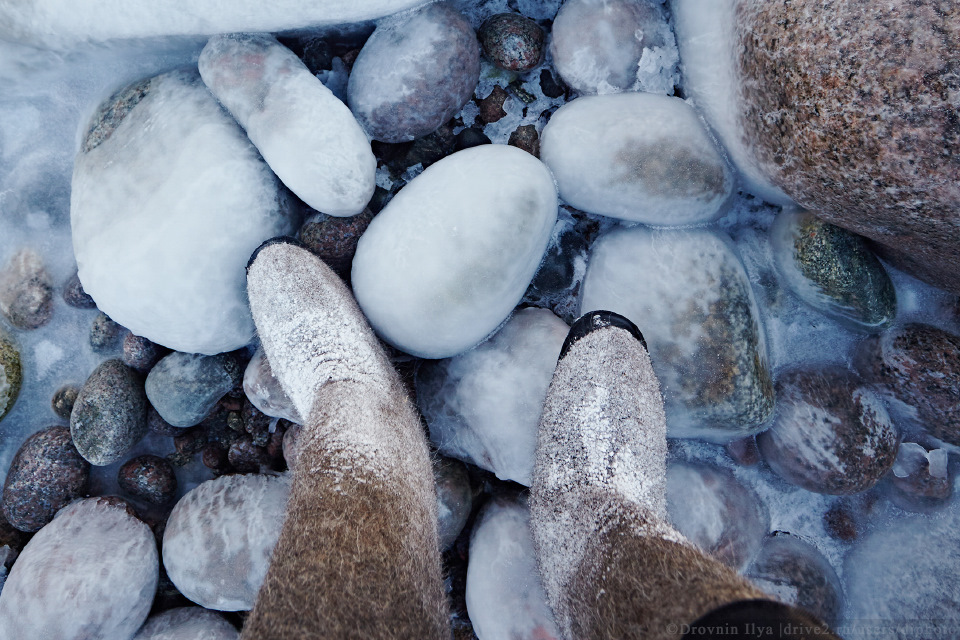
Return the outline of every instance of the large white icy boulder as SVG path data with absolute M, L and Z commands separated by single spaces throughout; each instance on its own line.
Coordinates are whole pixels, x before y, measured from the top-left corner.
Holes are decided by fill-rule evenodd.
M 543 404 L 569 326 L 547 309 L 527 308 L 517 312 L 495 335 L 472 350 L 450 359 L 424 364 L 419 371 L 417 381 L 418 404 L 430 429 L 430 437 L 442 453 L 471 463 L 493 472 L 501 479 L 516 481 L 527 486 L 531 485 L 540 416 Z
M 248 610 L 252 608 L 257 594 L 264 579 L 285 518 L 290 479 L 288 475 L 274 476 L 253 474 L 224 476 L 203 483 L 186 494 L 176 505 L 170 515 L 163 538 L 163 562 L 169 578 L 184 596 L 206 608 L 223 611 Z
M 324 0 L 320 2 L 304 2 L 300 0 L 273 0 L 267 4 L 259 0 L 176 0 L 160 2 L 149 0 L 19 0 L 0 3 L 0 40 L 8 40 L 50 47 L 66 47 L 85 41 L 164 36 L 205 35 L 240 32 L 274 32 L 311 27 L 337 25 L 371 20 L 425 4 L 430 0 Z
M 264 239 L 293 232 L 296 221 L 287 195 L 239 126 L 226 114 L 193 70 L 168 73 L 130 85 L 103 102 L 91 121 L 74 164 L 71 200 L 71 225 L 80 281 L 102 311 L 135 334 L 178 351 L 211 354 L 237 349 L 250 342 L 255 332 L 246 297 L 244 268 L 249 255 Z
M 127 505 L 105 498 L 89 498 L 67 506 L 31 539 L 15 563 L 0 594 L 0 636 L 11 639 L 84 640 L 91 638 L 129 640 L 147 617 L 156 592 L 159 570 L 156 542 L 149 527 L 129 513 Z
M 683 225 L 709 222 L 720 215 L 733 190 L 735 177 L 703 126 L 694 109 L 678 98 L 644 93 L 625 93 L 582 97 L 565 105 L 554 113 L 541 136 L 541 159 L 554 173 L 561 197 L 574 207 L 590 212 L 653 225 Z
M 289 189 L 313 209 L 333 216 L 350 216 L 360 213 L 372 197 L 375 186 L 376 159 L 365 134 L 348 107 L 318 80 L 294 53 L 269 36 L 256 34 L 232 34 L 212 37 L 199 57 L 199 70 L 205 84 L 238 121 L 270 167 Z
M 721 443 L 760 432 L 773 412 L 774 396 L 763 328 L 748 276 L 728 237 L 705 229 L 654 229 L 636 227 L 616 230 L 598 239 L 593 245 L 584 282 L 581 312 L 604 309 L 625 315 L 637 325 L 646 338 L 654 371 L 660 381 L 670 437 L 697 437 Z
M 352 285 L 358 302 L 377 334 L 401 350 L 425 358 L 446 358 L 470 349 L 499 326 L 519 302 L 537 270 L 557 218 L 557 197 L 552 177 L 543 163 L 522 150 L 506 145 L 485 145 L 462 150 L 430 166 L 402 189 L 369 226 L 359 242 L 352 270 Z
M 560 636 L 541 583 L 530 526 L 530 509 L 523 503 L 498 497 L 490 502 L 479 515 L 471 535 L 465 595 L 467 608 L 475 633 L 480 640 L 494 640 L 506 638 L 521 640 L 558 640 Z

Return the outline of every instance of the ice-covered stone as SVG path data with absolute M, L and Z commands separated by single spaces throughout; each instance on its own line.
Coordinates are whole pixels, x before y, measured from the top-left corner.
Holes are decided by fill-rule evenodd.
M 179 351 L 212 354 L 239 348 L 252 340 L 254 329 L 246 298 L 244 266 L 251 252 L 266 238 L 292 233 L 297 226 L 287 195 L 238 125 L 221 108 L 194 71 L 175 71 L 135 83 L 106 100 L 92 119 L 75 162 L 71 196 L 71 224 L 80 280 L 102 311 L 137 335 Z
M 352 269 L 353 290 L 363 312 L 381 337 L 403 351 L 425 358 L 446 358 L 460 353 L 479 343 L 505 319 L 521 299 L 535 273 L 548 244 L 557 214 L 557 198 L 553 180 L 546 166 L 525 152 L 507 145 L 483 145 L 458 152 L 434 164 L 403 188 L 372 222 L 359 242 Z
M 125 38 L 147 38 L 161 36 L 205 35 L 242 32 L 272 32 L 347 24 L 375 19 L 425 4 L 429 0 L 325 0 L 321 3 L 307 3 L 297 0 L 278 0 L 267 4 L 254 0 L 233 0 L 228 4 L 215 0 L 193 0 L 189 2 L 157 3 L 144 0 L 125 1 L 121 0 L 99 1 L 79 6 L 68 0 L 26 0 L 15 5 L 0 4 L 0 39 L 58 48 L 71 46 L 84 41 L 101 41 Z
M 901 444 L 892 468 L 892 473 L 887 476 L 889 480 L 888 496 L 896 505 L 905 510 L 919 512 L 932 511 L 944 506 L 952 495 L 953 479 L 948 466 L 948 451 L 944 448 L 937 448 L 929 451 L 918 443 L 906 442 Z
M 667 469 L 667 506 L 669 517 L 674 527 L 689 540 L 736 570 L 741 570 L 750 562 L 770 528 L 770 518 L 765 506 L 751 489 L 737 480 L 729 471 L 707 464 L 691 462 L 672 462 Z
M 893 466 L 899 444 L 899 434 L 888 414 L 880 396 L 847 370 L 835 366 L 815 369 L 793 369 L 780 374 L 776 385 L 778 409 L 771 427 L 757 437 L 757 444 L 766 461 L 777 474 L 792 483 L 814 492 L 837 495 L 857 493 L 873 486 Z
M 472 27 L 449 3 L 441 2 L 381 22 L 365 44 L 355 62 L 349 78 L 348 101 L 350 108 L 371 138 L 387 142 L 400 142 L 426 135 L 451 118 L 471 98 L 479 80 L 479 45 Z
M 876 331 L 887 327 L 894 319 L 897 309 L 895 289 L 884 267 L 867 245 L 865 239 L 839 227 L 820 220 L 810 212 L 784 210 L 777 218 L 769 234 L 776 266 L 784 285 L 817 310 L 836 318 L 855 328 Z
M 454 358 L 422 364 L 417 377 L 418 404 L 429 427 L 431 440 L 441 452 L 494 472 L 499 478 L 531 485 L 541 409 L 569 326 L 547 309 L 527 308 L 516 312 L 495 335 L 475 348 Z
M 237 640 L 239 634 L 233 626 L 217 613 L 198 607 L 181 607 L 174 609 L 168 610 L 149 618 L 142 628 L 138 631 L 132 640 Z
M 0 271 L 0 312 L 15 328 L 28 330 L 38 328 L 50 322 L 53 311 L 52 279 L 40 255 L 31 249 L 22 249 L 12 256 L 8 263 Z
M 471 536 L 466 586 L 466 605 L 475 633 L 480 640 L 507 638 L 522 640 L 558 640 L 560 635 L 541 584 L 530 526 L 530 512 L 525 504 L 501 498 L 491 500 L 478 517 Z
M 0 327 L 0 422 L 11 409 L 16 401 L 20 391 L 22 380 L 22 372 L 20 354 L 12 338 Z
M 248 475 L 230 475 L 205 482 L 186 494 L 175 506 L 168 520 L 163 540 L 163 562 L 170 579 L 186 597 L 206 608 L 224 611 L 250 610 L 264 578 L 284 520 L 290 481 L 288 476 Z
M 118 460 L 146 434 L 147 401 L 141 376 L 118 360 L 114 359 L 104 362 L 95 369 L 84 384 L 75 402 L 70 418 L 70 430 L 75 445 L 80 454 L 93 465 L 104 466 Z
M 513 12 L 493 15 L 485 20 L 477 34 L 484 53 L 496 65 L 502 69 L 510 71 L 527 72 L 538 66 L 543 61 L 544 51 L 545 32 L 537 23 L 525 16 Z
M 843 604 L 843 589 L 839 578 L 830 563 L 816 547 L 796 535 L 778 531 L 767 537 L 753 562 L 745 574 L 757 587 L 781 601 L 807 610 L 832 627 L 838 623 Z
M 259 346 L 245 369 L 243 380 L 243 388 L 247 397 L 254 406 L 262 412 L 271 416 L 285 419 L 301 425 L 303 421 L 292 402 L 273 373 L 262 346 Z
M 123 505 L 100 498 L 90 498 L 69 505 L 31 539 L 14 565 L 0 595 L 0 626 L 5 638 L 42 638 L 46 640 L 85 640 L 92 638 L 128 640 L 147 618 L 157 587 L 159 567 L 156 542 L 149 527 L 131 515 Z
M 199 70 L 205 84 L 238 121 L 270 167 L 287 187 L 313 209 L 335 216 L 350 216 L 360 213 L 369 201 L 375 188 L 376 161 L 367 138 L 348 107 L 317 79 L 294 53 L 270 36 L 257 34 L 215 35 L 206 45 L 199 58 Z
M 655 230 L 640 227 L 615 230 L 598 239 L 591 249 L 580 311 L 609 310 L 629 317 L 644 334 L 664 398 L 670 437 L 696 437 L 723 443 L 759 432 L 774 410 L 773 385 L 768 367 L 765 337 L 754 296 L 742 263 L 725 236 L 709 230 Z
M 581 97 L 563 106 L 553 114 L 542 134 L 540 157 L 550 168 L 556 178 L 560 195 L 569 204 L 585 211 L 653 225 L 684 225 L 708 222 L 720 215 L 732 192 L 735 178 L 693 108 L 678 98 L 644 93 Z
M 223 354 L 212 356 L 174 352 L 160 360 L 151 370 L 146 378 L 145 387 L 146 395 L 152 405 L 166 422 L 176 427 L 188 427 L 196 425 L 208 415 L 220 398 L 240 383 L 242 375 L 240 365 L 232 354 Z
M 551 50 L 555 67 L 567 84 L 581 93 L 608 93 L 631 90 L 637 78 L 639 64 L 644 55 L 654 55 L 659 50 L 676 46 L 660 2 L 656 0 L 565 0 L 553 22 Z

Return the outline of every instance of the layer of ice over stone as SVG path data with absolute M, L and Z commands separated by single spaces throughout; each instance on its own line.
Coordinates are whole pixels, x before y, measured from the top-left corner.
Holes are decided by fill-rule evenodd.
M 201 76 L 209 89 L 239 122 L 270 167 L 287 187 L 313 209 L 335 216 L 350 216 L 361 212 L 372 196 L 375 186 L 376 161 L 366 136 L 347 106 L 319 81 L 294 53 L 269 36 L 250 34 L 213 36 L 204 49 L 198 63 Z
M 738 0 L 670 0 L 677 43 L 679 48 L 685 93 L 715 131 L 742 177 L 745 190 L 769 202 L 782 205 L 792 204 L 792 200 L 762 175 L 744 141 L 740 117 L 740 82 L 736 55 L 739 39 L 736 22 Z
M 84 41 L 96 41 L 164 36 L 203 35 L 237 32 L 269 32 L 335 25 L 371 20 L 425 4 L 428 0 L 325 0 L 315 3 L 298 0 L 277 0 L 266 4 L 257 0 L 178 0 L 157 3 L 147 0 L 23 0 L 0 4 L 0 39 L 55 48 L 68 47 Z
M 136 334 L 178 351 L 211 354 L 236 349 L 249 343 L 255 333 L 246 298 L 244 268 L 249 255 L 264 239 L 293 232 L 295 220 L 288 199 L 274 176 L 237 124 L 224 112 L 193 71 L 175 71 L 144 82 L 142 98 L 117 125 L 115 113 L 112 132 L 102 123 L 89 132 L 75 163 L 71 201 L 73 241 L 81 283 L 103 312 Z M 138 93 L 128 88 L 105 103 Z
M 466 586 L 466 604 L 475 633 L 480 640 L 494 640 L 506 638 L 521 640 L 557 640 L 560 636 L 541 584 L 529 522 L 530 514 L 528 507 L 524 504 L 501 498 L 490 502 L 479 515 L 471 536 Z
M 197 607 L 182 607 L 163 612 L 150 618 L 132 640 L 236 640 L 240 635 L 233 626 L 217 613 Z
M 243 384 L 244 393 L 253 405 L 262 412 L 270 416 L 285 419 L 301 425 L 303 421 L 289 397 L 274 374 L 262 346 L 258 346 L 244 373 Z
M 446 358 L 460 353 L 479 343 L 502 323 L 520 300 L 541 262 L 557 217 L 557 199 L 553 180 L 547 168 L 530 154 L 507 145 L 486 145 L 462 150 L 432 165 L 400 191 L 372 222 L 359 242 L 352 269 L 352 285 L 359 305 L 378 334 L 399 349 L 424 358 Z
M 168 521 L 163 540 L 163 563 L 170 578 L 181 593 L 203 607 L 223 611 L 251 610 L 264 578 L 283 523 L 290 482 L 288 476 L 246 475 L 232 475 L 205 482 L 184 496 L 174 508 Z
M 541 158 L 554 174 L 561 197 L 569 204 L 585 211 L 653 225 L 683 225 L 709 222 L 720 215 L 732 192 L 735 177 L 692 108 L 678 98 L 641 93 L 626 93 L 613 95 L 580 97 L 556 111 L 543 131 L 541 141 Z
M 722 442 L 759 432 L 773 411 L 773 388 L 767 361 L 766 342 L 753 293 L 743 265 L 725 235 L 707 230 L 654 230 L 642 227 L 616 229 L 600 238 L 593 245 L 584 282 L 580 313 L 602 309 L 617 312 L 631 319 L 645 336 L 664 399 L 670 437 L 696 437 Z
M 148 526 L 128 513 L 124 507 L 109 504 L 97 498 L 91 498 L 68 505 L 31 539 L 15 563 L 0 595 L 0 631 L 5 639 L 84 640 L 91 638 L 129 640 L 147 617 L 156 591 L 159 567 L 155 539 Z
M 418 404 L 430 429 L 430 438 L 442 453 L 471 463 L 496 473 L 499 478 L 514 481 L 527 486 L 531 485 L 539 422 L 544 399 L 568 330 L 567 325 L 547 309 L 527 308 L 515 313 L 495 335 L 472 350 L 450 359 L 424 365 L 419 372 L 417 384 Z

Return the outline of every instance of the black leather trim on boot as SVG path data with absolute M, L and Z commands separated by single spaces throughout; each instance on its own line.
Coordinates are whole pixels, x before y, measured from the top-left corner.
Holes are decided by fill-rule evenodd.
M 683 634 L 683 640 L 742 640 L 762 638 L 766 640 L 840 640 L 838 636 L 824 623 L 802 609 L 770 600 L 743 600 L 726 604 L 702 616 L 690 625 L 678 625 L 677 629 Z
M 248 271 L 260 252 L 267 247 L 276 244 L 289 244 L 306 250 L 307 248 L 302 242 L 291 236 L 277 236 L 266 240 L 257 247 L 250 256 L 246 265 L 246 270 Z
M 605 327 L 611 326 L 627 330 L 647 349 L 645 339 L 637 326 L 624 316 L 610 311 L 598 310 L 586 313 L 576 320 L 570 329 L 561 350 L 559 359 L 563 359 L 574 343 L 592 332 Z

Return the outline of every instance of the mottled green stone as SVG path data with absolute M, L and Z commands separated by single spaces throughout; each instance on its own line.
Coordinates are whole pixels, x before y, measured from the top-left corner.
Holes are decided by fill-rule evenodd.
M 22 373 L 20 355 L 11 338 L 0 330 L 0 419 L 1 421 L 12 408 L 20 391 L 22 380 Z

